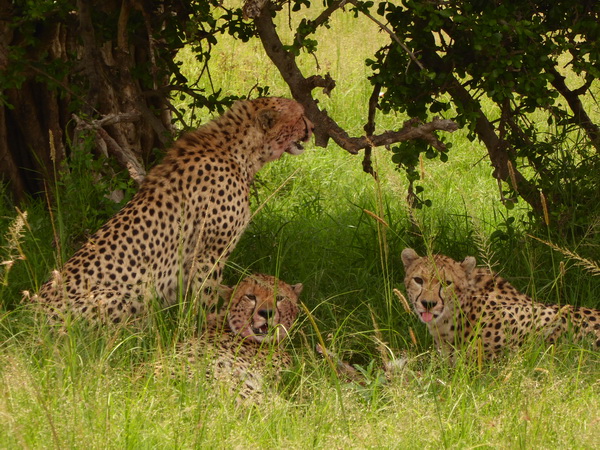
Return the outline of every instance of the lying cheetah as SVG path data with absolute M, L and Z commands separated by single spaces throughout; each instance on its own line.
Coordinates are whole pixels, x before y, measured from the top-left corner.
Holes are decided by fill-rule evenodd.
M 223 116 L 180 138 L 168 152 L 162 163 L 149 172 L 139 191 L 128 204 L 95 233 L 40 290 L 32 299 L 41 304 L 54 320 L 59 320 L 67 314 L 117 323 L 126 317 L 138 314 L 147 309 L 150 299 L 159 298 L 163 306 L 175 304 L 179 292 L 191 293 L 194 301 L 210 305 L 215 304 L 224 264 L 250 220 L 248 193 L 254 176 L 265 163 L 278 159 L 285 151 L 295 156 L 303 152 L 301 142 L 309 141 L 314 125 L 305 117 L 303 107 L 295 101 L 282 98 L 260 98 L 236 102 Z
M 405 286 L 413 308 L 434 338 L 437 347 L 444 354 L 452 355 L 454 348 L 466 345 L 475 337 L 480 337 L 485 355 L 489 357 L 498 354 L 506 347 L 513 347 L 522 343 L 529 335 L 540 335 L 551 343 L 570 330 L 577 339 L 588 335 L 595 339 L 595 345 L 600 348 L 600 310 L 572 306 L 544 305 L 519 292 L 505 280 L 493 274 L 486 268 L 476 268 L 476 259 L 468 256 L 461 263 L 442 255 L 420 257 L 413 249 L 407 248 L 401 254 L 405 269 Z
M 251 398 L 255 400 L 263 396 L 263 386 L 269 373 L 278 372 L 292 365 L 290 355 L 279 348 L 279 344 L 286 337 L 298 314 L 298 298 L 303 288 L 302 284 L 290 285 L 272 276 L 261 274 L 255 274 L 246 278 L 235 288 L 227 288 L 222 292 L 229 303 L 222 311 L 208 322 L 207 329 L 199 338 L 185 342 L 181 345 L 178 357 L 184 357 L 185 371 L 190 376 L 197 367 L 206 368 L 206 375 L 209 381 L 218 380 L 242 399 Z

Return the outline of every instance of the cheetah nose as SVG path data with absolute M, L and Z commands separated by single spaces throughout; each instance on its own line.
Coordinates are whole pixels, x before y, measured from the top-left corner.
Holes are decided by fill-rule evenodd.
M 434 308 L 437 304 L 437 302 L 435 301 L 430 301 L 422 300 L 421 303 L 426 310 L 430 310 Z
M 258 315 L 267 320 L 271 318 L 274 314 L 274 310 L 268 309 L 262 309 L 258 311 Z

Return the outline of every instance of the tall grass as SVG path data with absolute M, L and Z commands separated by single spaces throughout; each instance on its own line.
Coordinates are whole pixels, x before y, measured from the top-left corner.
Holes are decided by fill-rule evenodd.
M 55 190 L 62 206 L 49 217 L 44 201 L 20 206 L 28 215 L 19 233 L 13 233 L 20 216 L 0 194 L 0 261 L 12 261 L 10 272 L 0 267 L 0 383 L 0 446 L 8 448 L 47 447 L 137 448 L 248 447 L 270 448 L 353 447 L 435 448 L 446 447 L 595 448 L 600 440 L 600 357 L 597 351 L 568 342 L 551 347 L 535 342 L 501 361 L 481 365 L 464 359 L 451 368 L 431 349 L 432 341 L 417 319 L 405 309 L 391 290 L 402 287 L 400 252 L 405 246 L 448 254 L 458 259 L 471 254 L 504 275 L 520 289 L 543 301 L 600 307 L 600 279 L 571 257 L 527 235 L 531 234 L 570 252 L 597 245 L 597 229 L 578 241 L 555 242 L 547 232 L 526 228 L 526 211 L 503 207 L 482 146 L 469 142 L 461 131 L 451 136 L 453 144 L 448 163 L 425 161 L 423 183 L 433 206 L 411 211 L 406 201 L 406 179 L 391 165 L 387 149 L 376 149 L 373 158 L 379 181 L 362 172 L 360 160 L 333 146 L 309 149 L 300 157 L 285 156 L 260 172 L 252 199 L 253 209 L 261 207 L 228 263 L 225 280 L 234 284 L 245 270 L 272 273 L 291 283 L 305 283 L 302 299 L 315 324 L 303 313 L 287 347 L 296 361 L 263 405 L 242 405 L 200 375 L 192 378 L 155 374 L 154 363 L 167 360 L 181 334 L 176 313 L 160 316 L 141 327 L 106 331 L 75 325 L 59 334 L 34 318 L 20 302 L 20 291 L 38 287 L 59 260 L 51 221 L 63 221 L 61 248 L 66 258 L 86 234 L 92 231 L 117 209 L 103 198 L 112 188 L 90 179 L 85 152 L 76 159 L 69 179 Z M 321 102 L 345 128 L 358 135 L 364 124 L 369 91 L 363 59 L 370 54 L 363 37 L 376 32 L 370 22 L 335 17 L 328 39 L 320 39 L 319 66 L 338 80 L 338 88 Z M 247 93 L 257 81 L 270 85 L 273 96 L 289 94 L 256 41 L 245 45 L 224 39 L 213 53 L 212 83 L 230 94 Z M 339 356 L 354 363 L 364 375 L 364 383 L 342 382 L 313 349 L 320 339 Z M 388 376 L 382 372 L 383 361 L 396 358 L 401 369 Z M 404 117 L 380 117 L 381 129 L 401 125 Z M 181 57 L 193 81 L 196 68 L 189 54 L 183 51 Z M 314 71 L 315 59 L 307 56 L 302 65 Z

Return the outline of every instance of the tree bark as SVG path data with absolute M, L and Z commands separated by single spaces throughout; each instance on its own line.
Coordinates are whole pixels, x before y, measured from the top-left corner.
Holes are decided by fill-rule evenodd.
M 143 178 L 144 172 L 142 161 L 147 161 L 154 147 L 164 147 L 172 135 L 171 118 L 168 107 L 168 79 L 157 79 L 151 28 L 169 17 L 152 15 L 154 3 L 127 0 L 106 2 L 95 0 L 76 0 L 74 9 L 66 18 L 51 14 L 36 24 L 35 45 L 30 45 L 19 29 L 10 25 L 20 14 L 10 0 L 0 0 L 0 8 L 7 19 L 0 19 L 0 72 L 12 73 L 21 80 L 10 86 L 0 86 L 0 97 L 6 100 L 0 103 L 0 180 L 7 182 L 16 199 L 20 200 L 29 194 L 38 194 L 55 185 L 54 175 L 58 172 L 65 157 L 70 154 L 68 144 L 73 141 L 76 127 L 97 133 L 96 147 L 89 149 L 97 155 L 102 155 L 102 148 L 108 148 L 131 173 Z M 98 14 L 103 17 L 118 16 L 120 21 L 112 37 L 96 31 Z M 153 75 L 151 85 L 133 77 L 137 67 L 149 68 Z M 24 55 L 14 63 L 10 54 L 15 48 L 23 51 Z M 130 26 L 134 16 L 139 22 L 141 14 L 146 26 Z M 72 116 L 72 106 L 77 104 L 79 123 L 75 123 Z M 55 70 L 62 63 L 62 71 Z M 116 117 L 129 120 L 111 120 Z

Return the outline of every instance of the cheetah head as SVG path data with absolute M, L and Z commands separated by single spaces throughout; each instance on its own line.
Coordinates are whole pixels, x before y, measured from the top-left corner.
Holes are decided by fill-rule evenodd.
M 298 314 L 298 298 L 303 288 L 302 284 L 290 285 L 272 276 L 261 274 L 255 274 L 246 278 L 235 288 L 222 287 L 223 292 L 229 299 L 228 323 L 231 330 L 238 335 L 256 342 L 278 342 L 286 337 Z
M 303 105 L 293 100 L 275 97 L 266 97 L 252 100 L 253 104 L 256 109 L 256 123 L 259 129 L 264 133 L 266 153 L 263 157 L 265 163 L 280 158 L 284 152 L 294 155 L 300 155 L 304 149 L 302 144 L 308 141 L 312 135 L 314 125 L 305 115 Z
M 442 317 L 446 317 L 453 307 L 454 301 L 469 285 L 469 277 L 476 264 L 475 257 L 466 257 L 461 263 L 443 255 L 424 256 L 420 257 L 413 249 L 407 248 L 402 251 L 401 256 L 405 270 L 405 288 L 414 309 L 421 321 L 427 324 L 435 324 Z

